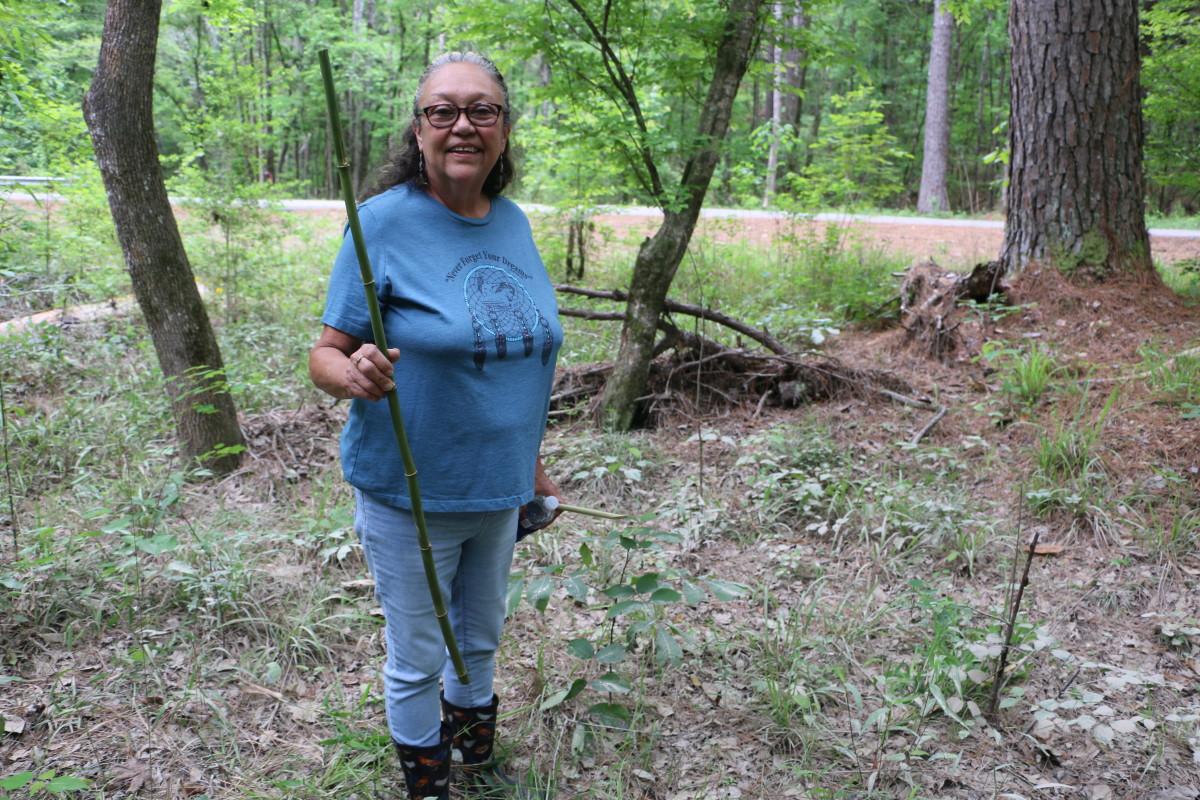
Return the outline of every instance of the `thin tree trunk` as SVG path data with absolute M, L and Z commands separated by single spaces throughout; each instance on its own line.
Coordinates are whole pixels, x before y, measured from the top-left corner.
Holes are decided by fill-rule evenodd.
M 1083 269 L 1098 277 L 1124 272 L 1153 275 L 1144 211 L 1143 130 L 1141 102 L 1138 5 L 1134 0 L 1061 0 L 1036 2 L 1012 0 L 1009 24 L 1011 44 L 1011 154 L 1005 237 L 1000 258 L 1010 274 L 1036 261 L 1068 273 Z
M 793 47 L 789 47 L 784 50 L 785 72 L 785 84 L 791 89 L 784 98 L 784 121 L 798 131 L 802 112 L 808 65 L 807 53 Z M 808 28 L 808 17 L 804 14 L 802 4 L 798 1 L 787 24 L 794 38 L 800 30 Z
M 781 85 L 785 78 L 782 48 L 777 42 L 772 48 L 771 120 L 771 135 L 769 144 L 764 195 L 762 202 L 764 208 L 768 207 L 776 191 L 779 162 L 779 149 L 783 115 L 783 93 Z M 775 2 L 772 7 L 777 27 L 781 27 L 783 12 L 782 2 Z M 776 35 L 782 35 L 781 31 Z
M 921 179 L 917 205 L 918 212 L 926 214 L 950 210 L 947 188 L 947 170 L 950 126 L 949 113 L 950 71 L 954 26 L 953 16 L 945 9 L 945 0 L 935 0 L 932 38 L 928 73 L 924 145 Z
M 220 475 L 236 468 L 243 439 L 233 402 L 225 387 L 222 359 L 171 209 L 159 164 L 152 113 L 152 88 L 161 0 L 108 0 L 97 68 L 82 106 L 137 301 L 143 313 L 166 381 L 185 458 L 201 458 L 205 466 Z
M 727 133 L 734 101 L 757 37 L 763 0 L 731 0 L 725 22 L 725 29 L 717 50 L 713 75 L 698 132 L 702 145 L 690 158 L 681 177 L 682 207 L 669 203 L 664 210 L 664 221 L 654 236 L 645 240 L 638 253 L 632 278 L 626 319 L 621 331 L 619 352 L 602 401 L 606 426 L 616 430 L 627 430 L 634 425 L 638 397 L 645 391 L 658 321 L 664 307 L 666 296 L 678 266 L 685 254 L 719 157 L 719 145 Z

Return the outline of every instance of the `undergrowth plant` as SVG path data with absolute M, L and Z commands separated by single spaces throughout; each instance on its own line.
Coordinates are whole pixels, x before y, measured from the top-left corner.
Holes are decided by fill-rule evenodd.
M 687 630 L 674 621 L 673 607 L 680 603 L 693 608 L 712 599 L 723 603 L 745 595 L 749 589 L 739 584 L 669 566 L 663 545 L 678 545 L 681 535 L 650 525 L 625 525 L 603 532 L 585 534 L 572 561 L 540 567 L 536 575 L 521 571 L 511 575 L 508 597 L 508 614 L 514 614 L 523 601 L 542 614 L 557 597 L 604 613 L 599 627 L 582 631 L 568 642 L 566 650 L 580 662 L 576 672 L 583 674 L 545 693 L 538 707 L 543 713 L 575 699 L 587 690 L 597 697 L 587 706 L 587 713 L 602 726 L 629 726 L 636 711 L 629 699 L 643 670 L 681 665 L 687 651 L 698 646 Z
M 1033 450 L 1033 481 L 1024 496 L 1036 512 L 1043 514 L 1057 510 L 1067 510 L 1082 519 L 1088 519 L 1095 525 L 1106 517 L 1108 473 L 1104 463 L 1105 447 L 1100 443 L 1105 423 L 1119 396 L 1119 388 L 1114 388 L 1094 419 L 1087 418 L 1090 389 L 1086 388 L 1078 395 L 1078 403 L 1071 416 L 1059 415 L 1051 427 L 1043 428 L 1038 434 Z
M 752 688 L 772 724 L 769 735 L 779 751 L 795 759 L 793 768 L 808 791 L 846 797 L 838 792 L 895 790 L 914 781 L 924 761 L 957 758 L 961 741 L 995 742 L 1000 733 L 983 711 L 1001 649 L 1004 618 L 993 610 L 978 609 L 951 596 L 949 580 L 910 579 L 902 596 L 881 604 L 871 584 L 834 587 L 824 579 L 815 580 L 788 606 L 775 609 L 765 597 L 762 630 L 749 638 L 754 648 Z M 1022 617 L 1012 644 L 1025 654 L 1048 647 L 1052 641 Z M 1024 662 L 1010 676 L 1002 707 L 1011 710 L 1020 704 L 1029 667 Z
M 1032 407 L 1041 403 L 1045 395 L 1052 387 L 1062 369 L 1055 356 L 1047 347 L 1037 344 L 1027 347 L 1013 346 L 1007 343 L 991 341 L 984 344 L 979 358 L 1000 372 L 1001 392 L 1017 407 Z
M 995 521 L 979 511 L 958 485 L 958 475 L 964 468 L 959 453 L 946 448 L 897 444 L 897 455 L 888 461 L 888 470 L 871 467 L 865 455 L 836 445 L 819 430 L 797 426 L 783 426 L 749 437 L 736 465 L 754 469 L 747 473 L 749 513 L 757 529 L 785 536 L 798 530 L 827 541 L 834 550 L 853 548 L 867 555 L 881 570 L 899 570 L 932 552 L 946 564 L 955 564 L 971 575 L 984 548 L 996 544 Z M 974 448 L 975 442 L 963 442 L 962 451 Z M 782 568 L 787 554 L 778 555 Z
M 1184 353 L 1173 353 L 1166 351 L 1161 343 L 1152 342 L 1141 346 L 1138 351 L 1142 360 L 1140 368 L 1152 390 L 1160 401 L 1187 410 L 1196 408 L 1200 401 L 1200 352 L 1193 352 L 1196 347 L 1184 348 Z

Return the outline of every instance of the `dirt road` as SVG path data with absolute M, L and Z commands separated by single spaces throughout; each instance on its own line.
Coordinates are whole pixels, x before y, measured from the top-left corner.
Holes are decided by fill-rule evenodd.
M 998 221 L 890 217 L 871 217 L 837 222 L 849 228 L 849 238 L 865 246 L 905 256 L 912 262 L 931 260 L 948 269 L 962 270 L 997 257 L 1003 240 L 1003 223 Z M 810 238 L 819 241 L 826 227 L 833 223 L 829 215 L 822 215 L 812 222 L 793 223 L 767 215 L 742 212 L 710 212 L 701 220 L 698 230 L 722 240 L 738 238 L 764 245 L 794 230 L 801 239 Z M 1152 257 L 1161 264 L 1200 260 L 1200 231 L 1176 231 L 1151 229 Z M 629 214 L 607 214 L 596 217 L 597 224 L 611 227 L 618 231 L 643 231 L 648 236 L 660 223 L 661 217 Z
M 894 253 L 914 262 L 931 260 L 948 269 L 961 270 L 996 257 L 999 252 L 1003 236 L 1003 223 L 998 220 L 973 220 L 906 217 L 868 217 L 847 219 L 823 213 L 810 222 L 791 223 L 775 211 L 705 209 L 697 231 L 721 241 L 740 239 L 764 245 L 793 231 L 801 239 L 820 240 L 826 227 L 835 223 L 848 226 L 851 239 L 865 245 Z M 1183 261 L 1200 261 L 1200 231 L 1151 229 L 1152 256 L 1159 264 L 1171 264 Z M 598 227 L 639 238 L 652 233 L 660 224 L 661 214 L 651 209 L 626 209 L 619 213 L 600 214 L 593 218 Z M 340 201 L 320 200 L 284 201 L 285 208 L 296 213 L 329 219 L 334 236 L 338 233 L 345 214 Z M 552 217 L 550 207 L 522 204 L 536 224 L 559 224 Z M 33 206 L 29 194 L 22 192 L 0 193 L 0 202 L 7 200 L 21 206 Z

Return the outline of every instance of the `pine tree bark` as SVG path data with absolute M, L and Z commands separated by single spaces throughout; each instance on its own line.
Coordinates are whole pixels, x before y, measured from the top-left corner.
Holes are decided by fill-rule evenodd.
M 108 0 L 97 68 L 83 102 L 83 110 L 136 298 L 144 316 L 166 383 L 185 459 L 198 458 L 212 472 L 222 475 L 236 468 L 243 439 L 233 402 L 225 387 L 221 355 L 195 281 L 168 198 L 159 163 L 152 112 L 152 89 L 161 0 Z
M 1067 273 L 1082 271 L 1099 278 L 1119 273 L 1153 275 L 1144 211 L 1143 128 L 1141 101 L 1138 4 L 1133 0 L 1012 0 L 1009 24 L 1011 47 L 1010 177 L 1006 201 L 1007 221 L 1000 259 L 1009 274 L 1037 261 Z
M 935 0 L 934 9 L 933 32 L 928 70 L 922 170 L 917 206 L 918 212 L 928 214 L 950 210 L 947 186 L 947 170 L 950 126 L 949 109 L 950 72 L 954 25 L 954 17 L 946 10 L 944 0 Z
M 663 223 L 653 236 L 643 242 L 635 263 L 616 363 L 607 383 L 602 403 L 605 426 L 613 430 L 628 430 L 634 425 L 638 399 L 645 391 L 658 323 L 673 278 L 686 252 L 719 156 L 719 148 L 728 130 L 733 104 L 754 47 L 765 0 L 731 0 L 716 55 L 713 74 L 698 129 L 698 148 L 689 158 L 680 180 L 680 203 L 665 203 Z

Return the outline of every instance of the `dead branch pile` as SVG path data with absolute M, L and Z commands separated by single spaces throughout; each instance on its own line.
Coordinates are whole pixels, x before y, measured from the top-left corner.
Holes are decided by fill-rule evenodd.
M 964 340 L 960 327 L 965 320 L 959 301 L 968 299 L 983 303 L 996 295 L 1003 295 L 1004 289 L 1000 282 L 1005 270 L 999 261 L 979 263 L 968 275 L 948 272 L 933 262 L 925 262 L 909 267 L 900 291 L 900 323 L 905 332 L 904 340 L 907 345 L 941 362 L 950 362 L 964 352 Z
M 345 421 L 346 404 L 336 403 L 333 407 L 304 407 L 291 410 L 271 410 L 263 413 L 242 415 L 241 424 L 247 447 L 241 468 L 223 479 L 219 485 L 227 499 L 249 499 L 274 501 L 277 487 L 296 482 L 337 463 L 338 454 L 338 434 Z
M 932 403 L 910 397 L 911 389 L 899 379 L 882 371 L 856 369 L 828 357 L 803 358 L 804 354 L 789 350 L 768 333 L 722 313 L 668 300 L 667 311 L 711 320 L 765 346 L 770 352 L 727 346 L 695 332 L 683 330 L 664 317 L 658 325 L 664 336 L 658 341 L 650 370 L 648 394 L 639 399 L 638 425 L 655 428 L 676 418 L 708 415 L 738 407 L 753 407 L 756 417 L 766 405 L 787 408 L 818 401 L 881 395 L 915 407 L 932 408 Z M 550 408 L 552 418 L 582 415 L 595 419 L 611 363 L 559 370 Z M 624 312 L 599 312 L 560 308 L 560 315 L 622 321 Z M 618 301 L 626 299 L 625 292 L 600 292 L 559 285 L 559 291 Z

